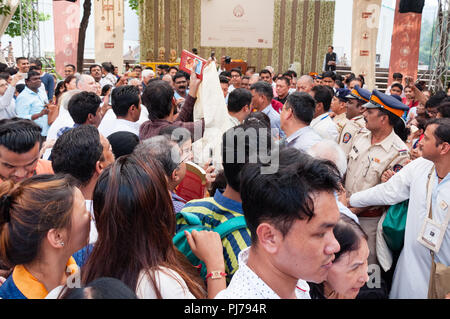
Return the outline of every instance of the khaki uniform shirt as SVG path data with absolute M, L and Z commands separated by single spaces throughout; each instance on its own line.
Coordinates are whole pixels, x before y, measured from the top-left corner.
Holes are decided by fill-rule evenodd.
M 341 147 L 347 155 L 349 153 L 354 139 L 358 133 L 368 132 L 365 125 L 366 124 L 363 116 L 361 115 L 348 120 L 340 133 L 338 142 Z
M 372 135 L 370 131 L 358 134 L 354 140 L 348 155 L 348 166 L 345 183 L 345 188 L 349 194 L 348 195 L 373 187 L 380 183 L 382 174 L 387 170 L 391 169 L 396 172 L 405 166 L 410 158 L 409 152 L 405 143 L 395 134 L 393 129 L 391 134 L 385 138 L 382 142 L 371 145 L 371 141 Z
M 338 133 L 341 134 L 342 130 L 349 120 L 347 119 L 346 114 L 345 112 L 339 115 L 336 115 L 333 119 L 334 123 L 335 123 L 338 130 Z

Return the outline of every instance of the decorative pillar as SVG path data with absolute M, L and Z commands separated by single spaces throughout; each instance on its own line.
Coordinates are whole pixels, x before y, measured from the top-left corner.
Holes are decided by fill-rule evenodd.
M 78 37 L 80 22 L 80 2 L 57 1 L 53 1 L 54 38 L 55 44 L 55 67 L 56 71 L 60 76 L 64 77 L 64 66 L 68 64 L 77 65 L 77 49 Z
M 124 4 L 123 0 L 95 0 L 94 8 L 95 16 L 95 58 L 96 62 L 110 62 L 119 69 L 119 73 L 122 73 L 124 68 L 123 58 L 124 8 Z
M 404 76 L 411 76 L 415 80 L 417 76 L 419 56 L 422 14 L 410 12 L 408 13 L 399 13 L 400 0 L 397 0 L 392 37 L 392 44 L 391 51 L 388 83 L 391 84 L 393 79 L 393 73 L 400 73 Z
M 381 5 L 382 0 L 353 0 L 353 7 L 352 30 L 352 54 L 351 71 L 357 75 L 361 74 L 364 76 L 366 84 L 369 90 L 375 89 L 376 57 L 376 45 L 379 25 L 379 21 Z

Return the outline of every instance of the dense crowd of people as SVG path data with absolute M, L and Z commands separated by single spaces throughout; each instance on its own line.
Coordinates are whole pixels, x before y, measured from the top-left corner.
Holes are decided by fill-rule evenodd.
M 207 61 L 214 75 L 201 80 L 195 72 L 187 72 L 162 64 L 155 69 L 140 65 L 128 66 L 122 75 L 110 62 L 91 65 L 88 74 L 66 64 L 62 80 L 44 71 L 40 59 L 17 58 L 15 67 L 0 66 L 0 299 L 160 298 L 275 299 L 381 299 L 428 298 L 435 283 L 433 266 L 437 263 L 450 267 L 450 90 L 441 91 L 396 72 L 386 92 L 367 89 L 362 75 L 337 75 L 331 46 L 323 74 L 298 74 L 291 69 L 279 74 L 269 65 L 258 73 L 254 69 L 228 68 L 224 58 Z M 213 124 L 221 122 L 221 163 L 198 160 L 194 145 L 204 137 Z M 195 115 L 199 103 L 204 108 L 225 110 L 226 117 L 210 121 Z M 399 224 L 400 237 L 390 236 L 386 223 L 393 220 Z M 441 291 L 439 298 L 450 298 L 450 290 Z M 201 95 L 206 84 L 211 94 Z M 185 198 L 201 189 L 201 195 Z

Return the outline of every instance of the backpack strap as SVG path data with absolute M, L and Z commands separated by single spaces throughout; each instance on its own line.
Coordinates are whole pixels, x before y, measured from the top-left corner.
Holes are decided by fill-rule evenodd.
M 176 214 L 176 220 L 177 220 L 182 217 L 183 218 L 184 218 L 188 225 L 202 225 L 202 223 L 199 217 L 196 215 L 192 213 L 186 212 L 180 212 Z
M 239 217 L 234 217 L 223 223 L 213 229 L 215 232 L 219 233 L 220 237 L 223 238 L 234 231 L 242 228 L 246 228 L 247 227 L 246 223 L 245 218 L 244 216 L 237 216 Z
M 222 239 L 223 238 L 234 231 L 243 228 L 247 228 L 246 222 L 244 216 L 237 216 L 239 217 L 234 217 L 216 227 L 212 230 L 218 233 Z M 180 212 L 176 214 L 176 219 L 180 218 L 184 218 L 188 225 L 194 226 L 198 225 L 199 226 L 203 226 L 202 222 L 198 216 L 192 213 L 186 212 Z M 176 238 L 184 236 L 183 232 L 180 232 L 175 236 Z

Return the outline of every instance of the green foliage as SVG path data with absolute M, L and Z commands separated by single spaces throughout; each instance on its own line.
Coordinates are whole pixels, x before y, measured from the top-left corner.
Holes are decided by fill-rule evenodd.
M 11 7 L 9 5 L 5 5 L 3 0 L 0 0 L 0 15 L 6 15 L 10 14 L 11 11 Z
M 433 42 L 432 44 L 435 28 L 433 25 L 433 23 L 428 20 L 424 20 L 422 24 L 420 41 L 419 58 L 419 63 L 422 64 L 426 65 L 430 65 L 431 60 L 430 57 L 431 57 Z
M 20 5 L 16 10 L 5 32 L 5 33 L 11 37 L 15 37 L 22 36 L 21 29 L 21 16 Z M 49 20 L 51 16 L 47 14 L 41 13 L 35 10 L 34 9 L 31 4 L 33 2 L 30 0 L 21 0 L 24 5 L 22 8 L 22 17 L 28 12 L 30 16 L 34 17 L 34 21 L 38 20 L 40 22 Z M 24 33 L 27 33 L 37 27 L 33 25 L 30 25 L 28 31 L 25 24 L 22 28 Z
M 129 7 L 133 10 L 139 15 L 139 5 L 142 4 L 143 0 L 131 0 L 127 1 L 129 2 Z

